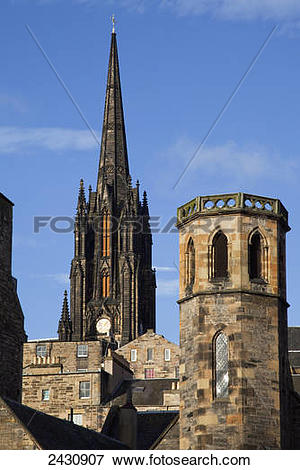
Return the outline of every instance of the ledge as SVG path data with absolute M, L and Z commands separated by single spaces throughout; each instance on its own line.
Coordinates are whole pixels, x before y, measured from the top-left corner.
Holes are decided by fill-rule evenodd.
M 199 196 L 187 203 L 177 209 L 177 227 L 195 218 L 200 215 L 217 215 L 227 213 L 235 213 L 240 212 L 249 213 L 271 217 L 280 218 L 286 226 L 287 231 L 291 229 L 288 226 L 288 212 L 280 201 L 281 200 L 253 195 L 239 192 L 241 193 L 234 193 L 206 196 Z
M 274 298 L 280 300 L 287 308 L 291 306 L 281 295 L 275 294 L 248 289 L 223 289 L 221 290 L 209 290 L 199 291 L 187 296 L 177 300 L 177 303 L 180 304 L 186 301 L 196 297 L 206 295 L 210 295 L 214 296 L 218 294 L 221 295 L 244 294 L 262 296 Z

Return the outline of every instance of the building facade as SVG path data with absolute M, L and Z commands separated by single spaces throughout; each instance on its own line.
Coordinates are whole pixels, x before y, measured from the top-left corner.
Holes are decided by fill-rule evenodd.
M 24 349 L 23 388 L 22 402 L 26 405 L 45 413 L 63 419 L 70 420 L 79 425 L 100 431 L 109 410 L 104 404 L 107 398 L 123 380 L 132 378 L 132 373 L 126 360 L 110 350 L 104 351 L 105 344 L 100 341 L 70 342 L 64 342 L 55 340 L 40 340 L 27 342 Z
M 180 242 L 180 343 L 181 352 L 180 367 L 180 387 L 180 445 L 182 449 L 277 449 L 290 447 L 289 436 L 289 369 L 287 353 L 287 318 L 285 240 L 288 228 L 288 214 L 279 200 L 238 193 L 236 194 L 199 197 L 178 209 L 178 223 Z
M 135 340 L 123 346 L 117 350 L 118 354 L 123 356 L 127 360 L 134 375 L 135 379 L 144 379 L 159 378 L 178 379 L 179 375 L 179 355 L 180 353 L 178 345 L 169 341 L 161 335 L 156 334 L 153 330 L 149 329 L 146 333 Z
M 22 377 L 22 364 L 23 344 L 26 339 L 26 335 L 24 329 L 24 319 L 17 293 L 17 281 L 12 275 L 12 232 L 13 210 L 13 203 L 2 194 L 0 192 L 0 365 L 0 395 L 10 398 L 17 401 L 21 401 Z

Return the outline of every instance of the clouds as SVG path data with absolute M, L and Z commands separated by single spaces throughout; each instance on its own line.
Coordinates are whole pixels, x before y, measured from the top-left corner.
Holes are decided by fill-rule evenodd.
M 63 151 L 67 150 L 80 151 L 95 149 L 96 145 L 94 138 L 90 131 L 84 130 L 57 128 L 26 128 L 2 126 L 0 129 L 0 154 L 24 153 L 30 151 L 34 151 L 38 149 L 43 149 L 53 151 Z
M 67 286 L 69 283 L 69 275 L 66 273 L 56 273 L 52 274 L 40 274 L 32 275 L 31 277 L 35 279 L 53 281 L 57 283 L 57 284 Z
M 249 146 L 245 145 L 240 145 L 232 140 L 220 145 L 207 146 L 200 150 L 184 176 L 183 182 L 190 182 L 193 177 L 198 177 L 201 170 L 201 177 L 218 178 L 219 175 L 234 183 L 238 183 L 251 180 L 263 179 L 284 180 L 290 181 L 294 179 L 296 173 L 299 169 L 299 158 L 291 158 L 283 157 L 279 154 L 258 144 Z M 197 143 L 186 137 L 182 137 L 165 153 L 164 159 L 167 163 L 171 160 L 178 162 L 176 170 L 178 174 L 182 171 L 197 147 Z M 178 167 L 181 160 L 182 169 Z
M 247 20 L 261 19 L 277 21 L 287 21 L 300 19 L 300 4 L 298 0 L 162 0 L 161 6 L 171 9 L 179 15 L 188 15 L 192 14 L 196 15 L 209 14 L 218 18 L 234 20 L 240 19 Z
M 193 15 L 203 15 L 207 14 L 214 17 L 229 20 L 254 20 L 259 19 L 276 21 L 276 22 L 300 20 L 300 4 L 299 0 L 63 0 L 67 3 L 88 6 L 100 6 L 105 3 L 108 6 L 115 6 L 137 11 L 141 13 L 153 8 L 162 9 L 167 9 L 180 16 Z M 61 0 L 35 0 L 38 5 L 57 4 Z M 17 2 L 11 0 L 12 4 Z
M 23 113 L 27 111 L 27 107 L 24 101 L 23 100 L 5 93 L 0 93 L 0 108 L 6 109 L 7 108 L 12 110 L 18 113 Z
M 157 279 L 157 295 L 160 296 L 171 296 L 178 295 L 179 287 L 179 280 L 177 279 L 169 279 L 165 280 L 161 279 Z
M 153 268 L 157 271 L 155 272 L 165 272 L 163 273 L 170 272 L 177 272 L 178 270 L 178 268 L 174 266 L 175 267 L 165 266 L 156 266 Z

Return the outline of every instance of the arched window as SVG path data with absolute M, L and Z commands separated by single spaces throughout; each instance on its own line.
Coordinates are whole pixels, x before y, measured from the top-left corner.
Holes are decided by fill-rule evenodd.
M 224 278 L 228 276 L 228 255 L 227 238 L 222 231 L 219 231 L 214 237 L 212 245 L 212 252 L 213 278 Z
M 195 277 L 195 251 L 194 244 L 192 238 L 190 238 L 190 239 L 187 246 L 186 257 L 186 263 L 185 261 L 186 268 L 186 277 L 185 275 L 186 281 L 186 287 L 192 287 L 194 283 Z
M 102 227 L 102 256 L 110 256 L 110 218 L 107 210 L 103 212 Z
M 215 358 L 214 363 L 214 398 L 223 398 L 228 396 L 229 373 L 228 372 L 228 337 L 222 332 L 217 334 L 214 340 L 214 354 Z
M 249 244 L 249 273 L 250 279 L 263 279 L 262 266 L 262 240 L 261 236 L 259 232 L 255 232 L 251 238 Z
M 108 271 L 104 271 L 102 274 L 102 297 L 109 297 L 110 293 L 110 276 Z

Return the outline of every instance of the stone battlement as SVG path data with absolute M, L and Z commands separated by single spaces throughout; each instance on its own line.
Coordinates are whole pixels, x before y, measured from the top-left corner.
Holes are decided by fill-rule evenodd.
M 177 224 L 179 225 L 186 222 L 199 215 L 215 215 L 226 212 L 230 213 L 243 211 L 267 216 L 280 217 L 286 225 L 288 222 L 288 212 L 278 198 L 276 199 L 253 195 L 239 192 L 240 193 L 234 193 L 206 196 L 199 196 L 189 202 L 178 208 L 177 213 Z

